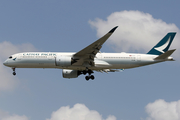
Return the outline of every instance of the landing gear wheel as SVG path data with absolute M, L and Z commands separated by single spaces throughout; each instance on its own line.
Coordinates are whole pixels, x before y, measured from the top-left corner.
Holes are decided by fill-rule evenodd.
M 86 75 L 84 74 L 88 73 L 89 75 L 84 78 L 88 81 L 90 79 L 94 80 L 95 77 L 92 75 L 90 74 L 95 73 L 90 69 L 86 68 L 86 70 L 82 71 L 82 74 Z
M 88 81 L 90 79 L 94 80 L 95 77 L 92 75 L 88 76 L 87 76 L 84 78 Z
M 84 78 L 88 81 L 89 80 L 89 76 L 87 76 Z
M 95 77 L 92 75 L 90 77 L 93 81 Z
M 14 77 L 16 74 L 16 72 L 13 72 Z
M 14 77 L 16 75 L 15 68 L 12 68 L 13 72 Z

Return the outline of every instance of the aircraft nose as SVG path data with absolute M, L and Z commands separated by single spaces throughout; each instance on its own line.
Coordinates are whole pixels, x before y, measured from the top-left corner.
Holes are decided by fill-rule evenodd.
M 8 61 L 7 60 L 2 63 L 6 66 L 8 65 Z

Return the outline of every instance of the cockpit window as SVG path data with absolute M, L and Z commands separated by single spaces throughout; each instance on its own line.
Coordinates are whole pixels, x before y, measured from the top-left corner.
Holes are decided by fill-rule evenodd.
M 13 57 L 11 56 L 8 58 L 11 59 Z

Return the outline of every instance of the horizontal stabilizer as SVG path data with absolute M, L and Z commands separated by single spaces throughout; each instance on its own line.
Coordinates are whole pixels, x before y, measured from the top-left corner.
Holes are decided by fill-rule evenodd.
M 160 60 L 168 58 L 176 49 L 172 49 L 174 50 L 170 50 L 160 55 L 153 60 Z

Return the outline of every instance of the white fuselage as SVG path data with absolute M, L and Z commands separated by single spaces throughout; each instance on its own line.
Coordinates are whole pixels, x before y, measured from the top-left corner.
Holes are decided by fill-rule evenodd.
M 64 69 L 81 70 L 85 70 L 87 66 L 83 65 L 77 65 L 61 66 L 57 65 L 56 60 L 57 56 L 62 56 L 71 57 L 76 53 L 72 53 L 54 52 L 30 52 L 26 53 L 20 53 L 12 55 L 11 57 L 4 62 L 4 65 L 14 68 L 55 68 Z M 94 61 L 95 65 L 91 67 L 88 67 L 89 69 L 94 70 L 113 69 L 125 69 L 143 66 L 160 62 L 167 61 L 171 59 L 171 57 L 167 57 L 169 58 L 165 60 L 155 60 L 153 59 L 157 57 L 157 55 L 144 54 L 124 53 L 97 53 L 94 59 Z
M 119 26 L 117 26 L 112 29 L 106 34 L 105 35 L 86 47 L 75 53 L 59 52 L 31 52 L 21 53 L 15 54 L 11 56 L 3 63 L 4 65 L 12 68 L 13 70 L 13 75 L 16 75 L 15 68 L 54 68 L 63 69 L 62 71 L 64 79 L 65 78 L 75 78 L 82 74 L 86 75 L 88 72 L 88 76 L 85 77 L 86 80 L 92 79 L 92 81 L 95 77 L 92 74 L 95 69 L 95 71 L 106 72 L 112 72 L 119 71 L 115 69 L 126 69 L 138 67 L 165 61 L 173 61 L 173 57 L 168 57 L 177 49 L 170 50 L 168 51 L 169 48 L 176 33 L 169 33 L 156 45 L 146 54 L 141 54 L 127 53 L 121 52 L 123 53 L 101 53 L 99 52 L 102 47 L 102 46 L 106 41 L 113 33 L 117 28 Z

